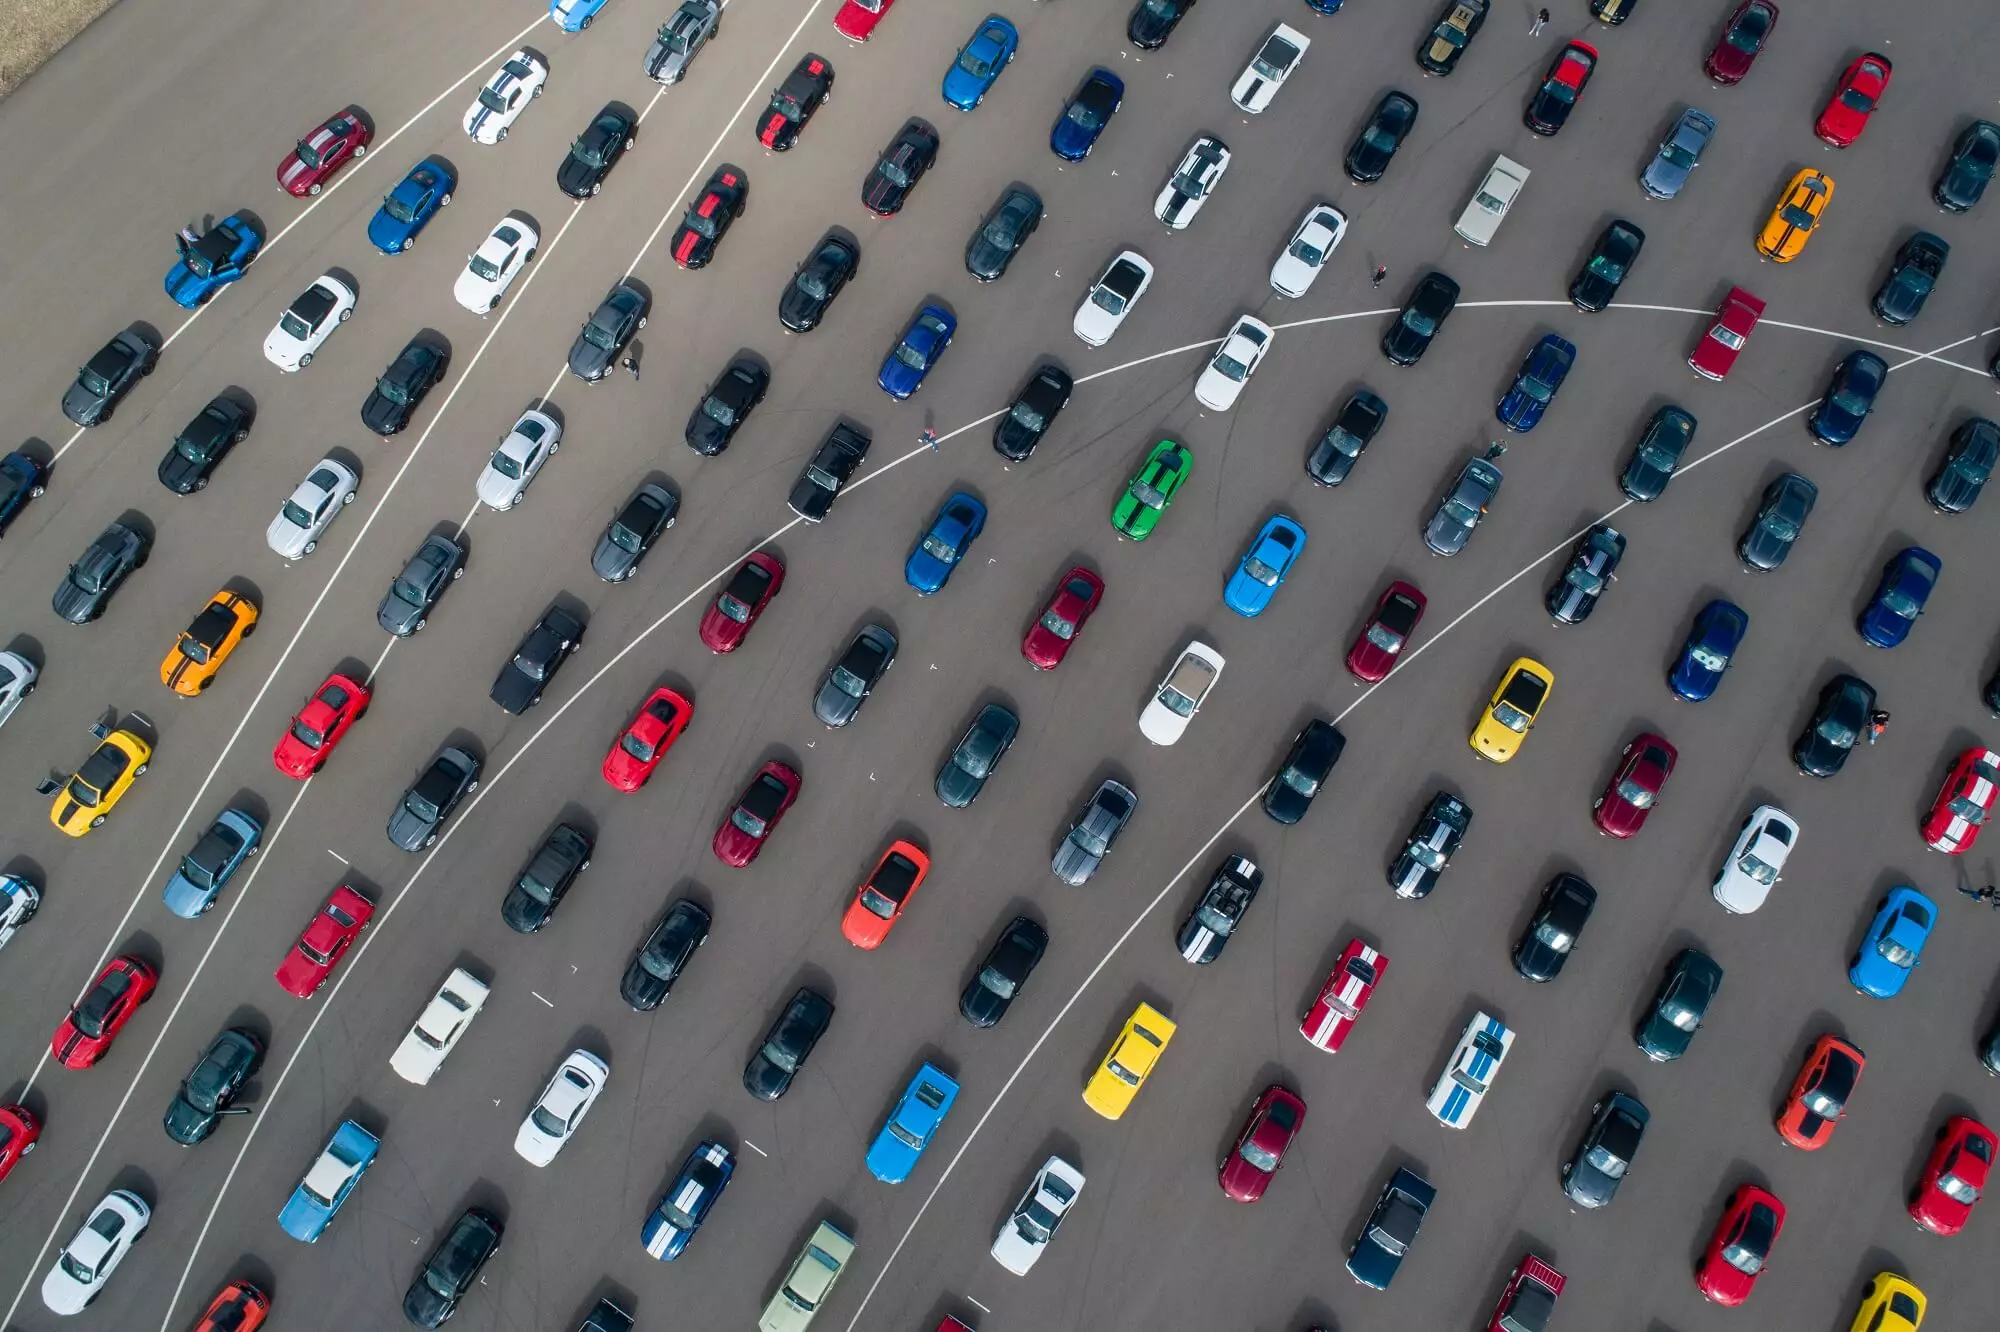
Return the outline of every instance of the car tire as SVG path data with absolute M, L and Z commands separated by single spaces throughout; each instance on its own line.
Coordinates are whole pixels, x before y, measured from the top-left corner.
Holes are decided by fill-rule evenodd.
M 411 633 L 416 633 L 421 632 L 427 623 L 427 619 L 420 619 L 412 628 Z
M 466 567 L 462 564 L 455 568 L 451 576 L 452 581 L 458 581 L 464 574 Z
M 452 201 L 452 197 L 451 193 L 447 192 L 439 198 L 438 207 L 448 207 Z
M 432 833 L 426 836 L 421 848 L 427 848 L 436 842 L 437 838 L 437 833 Z
M 317 541 L 311 541 L 306 543 L 301 552 L 302 555 L 310 555 L 316 549 Z
M 353 503 L 355 501 L 358 492 L 354 491 L 350 491 L 343 495 L 342 502 L 343 506 Z
M 307 194 L 310 196 L 316 196 L 320 193 L 322 188 L 321 184 L 316 182 L 308 185 Z
M 194 489 L 198 491 L 206 488 L 208 484 L 208 478 L 204 477 L 196 480 Z
M 647 325 L 648 321 L 647 317 L 642 315 L 639 319 L 636 326 L 636 330 L 643 330 Z
M 592 16 L 586 16 L 581 21 L 579 25 L 579 31 L 588 28 L 592 21 Z
M 579 867 L 578 873 L 586 872 L 590 867 L 591 861 L 587 858 Z
M 354 307 L 351 306 L 341 311 L 338 318 L 338 322 L 343 323 L 347 322 L 354 314 Z
M 46 492 L 46 486 L 38 484 L 30 489 L 29 496 L 30 500 L 42 497 Z
M 298 369 L 302 369 L 310 365 L 314 357 L 314 353 L 308 352 L 301 355 L 298 362 Z
M 413 248 L 415 237 L 405 237 L 401 243 L 399 250 L 406 251 Z M 343 311 L 341 317 L 343 323 L 351 311 Z
M 140 763 L 134 770 L 134 778 L 145 775 L 148 770 L 149 765 L 145 763 Z
M 601 188 L 601 182 L 591 184 L 589 192 L 592 197 L 598 194 Z
M 531 94 L 531 98 L 538 98 L 542 95 L 546 85 L 546 80 L 543 85 L 539 85 L 532 90 Z
M 368 150 L 368 145 L 364 144 L 358 144 L 354 149 L 352 155 L 355 159 L 359 159 L 365 156 Z
M 38 1144 L 35 1142 L 30 1142 L 21 1149 L 21 1155 L 24 1156 L 32 1153 Z
M 495 138 L 496 144 L 504 140 L 507 134 L 507 127 L 502 127 L 497 132 Z M 541 94 L 538 88 L 533 95 L 538 96 Z
M 632 149 L 636 143 L 636 135 L 628 136 L 624 147 L 628 151 Z
M 105 821 L 106 816 L 101 814 L 94 817 L 89 826 L 93 829 L 102 825 Z

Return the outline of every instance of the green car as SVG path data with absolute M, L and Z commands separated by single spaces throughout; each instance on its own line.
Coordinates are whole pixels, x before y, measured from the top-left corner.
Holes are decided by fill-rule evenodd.
M 1170 439 L 1162 439 L 1152 448 L 1140 469 L 1128 482 L 1125 492 L 1114 507 L 1111 517 L 1112 524 L 1119 533 L 1136 541 L 1143 540 L 1152 533 L 1162 514 L 1191 473 L 1192 455 L 1188 448 Z

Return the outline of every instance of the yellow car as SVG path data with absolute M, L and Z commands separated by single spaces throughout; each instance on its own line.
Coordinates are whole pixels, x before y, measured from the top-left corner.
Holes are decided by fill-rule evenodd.
M 1877 1274 L 1869 1283 L 1851 1326 L 1851 1332 L 1917 1332 L 1925 1314 L 1927 1301 L 1921 1290 L 1905 1278 L 1887 1271 Z
M 1108 1119 L 1117 1120 L 1127 1111 L 1177 1029 L 1176 1024 L 1148 1004 L 1141 1003 L 1126 1023 L 1084 1088 L 1083 1099 L 1092 1110 Z
M 1770 260 L 1781 263 L 1789 262 L 1802 253 L 1834 192 L 1834 181 L 1823 173 L 1804 168 L 1793 177 L 1760 234 L 1757 243 L 1758 252 Z
M 146 770 L 153 748 L 144 738 L 129 729 L 112 729 L 101 725 L 93 729 L 101 743 L 67 782 L 45 781 L 40 792 L 55 796 L 49 817 L 56 828 L 70 837 L 81 837 L 103 823 L 112 809 Z
M 1511 759 L 1544 706 L 1553 686 L 1553 675 L 1548 667 L 1530 658 L 1522 657 L 1515 660 L 1502 677 L 1470 738 L 1471 746 L 1480 757 L 1503 763 Z
M 163 683 L 182 697 L 195 697 L 211 685 L 223 663 L 239 643 L 253 633 L 260 611 L 247 598 L 226 589 L 218 592 L 181 635 L 162 663 L 159 674 Z

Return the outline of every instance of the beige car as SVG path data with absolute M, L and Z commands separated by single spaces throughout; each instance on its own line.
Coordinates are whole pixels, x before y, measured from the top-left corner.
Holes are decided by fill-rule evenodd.
M 758 1325 L 760 1332 L 806 1332 L 820 1306 L 824 1303 L 855 1250 L 855 1242 L 830 1222 L 822 1220 L 764 1310 Z
M 1531 170 L 1503 155 L 1499 155 L 1459 217 L 1454 230 L 1467 243 L 1482 247 L 1489 245 L 1501 223 L 1529 177 Z

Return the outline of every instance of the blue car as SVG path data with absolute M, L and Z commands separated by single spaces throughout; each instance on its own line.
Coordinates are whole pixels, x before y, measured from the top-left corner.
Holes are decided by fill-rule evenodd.
M 1305 0 L 1307 7 L 1320 14 L 1329 15 L 1335 14 L 1341 9 L 1343 0 Z
M 252 221 L 239 212 L 218 223 L 191 245 L 184 237 L 177 238 L 179 260 L 164 276 L 165 293 L 184 309 L 196 309 L 223 288 L 241 278 L 262 247 L 263 238 Z
M 0 536 L 4 534 L 28 503 L 45 492 L 47 470 L 31 454 L 17 450 L 0 458 Z
M 1863 996 L 1885 999 L 1897 996 L 1920 961 L 1921 953 L 1936 922 L 1936 906 L 1914 887 L 1897 886 L 1885 898 L 1871 922 L 1848 972 L 1849 983 Z
M 605 6 L 608 0 L 551 0 L 548 13 L 560 30 L 566 33 L 576 33 L 588 27 L 594 18 Z
M 1683 701 L 1698 702 L 1711 698 L 1748 630 L 1748 614 L 1730 601 L 1718 599 L 1706 604 L 1695 618 L 1683 647 L 1668 675 L 1668 684 L 1673 693 Z
M 970 111 L 977 107 L 1015 55 L 1018 45 L 1018 31 L 1010 21 L 996 13 L 985 18 L 972 38 L 960 51 L 942 83 L 942 97 L 948 104 L 962 111 Z
M 343 1120 L 287 1201 L 277 1220 L 287 1235 L 306 1243 L 316 1242 L 331 1223 L 336 1213 L 375 1159 L 380 1146 L 378 1137 L 353 1121 Z
M 1865 642 L 1874 647 L 1891 648 L 1902 643 L 1923 611 L 1941 570 L 1940 558 L 1925 549 L 1915 546 L 1902 549 L 1885 564 L 1876 591 L 1856 621 L 1857 630 Z
M 248 859 L 257 854 L 263 825 L 242 809 L 226 808 L 184 856 L 162 891 L 165 908 L 183 919 L 195 919 L 212 908 L 226 884 Z
M 368 238 L 382 254 L 395 254 L 411 248 L 416 237 L 438 211 L 450 203 L 455 180 L 450 168 L 438 159 L 424 159 L 416 164 L 386 197 L 368 225 Z
M 1223 597 L 1226 607 L 1242 616 L 1255 617 L 1264 611 L 1305 547 L 1308 534 L 1298 523 L 1281 515 L 1273 515 L 1265 524 L 1240 561 L 1239 566 L 1226 583 Z
M 1496 417 L 1508 431 L 1527 433 L 1537 425 L 1572 367 L 1577 349 L 1572 343 L 1555 334 L 1547 334 L 1528 354 L 1510 389 L 1496 406 Z
M 897 401 L 908 399 L 921 387 L 928 373 L 942 357 L 955 332 L 956 317 L 941 307 L 926 305 L 919 310 L 897 344 L 886 357 L 878 376 L 878 386 Z
M 1809 432 L 1817 442 L 1832 447 L 1842 447 L 1853 440 L 1870 412 L 1890 369 L 1882 357 L 1865 350 L 1855 350 L 1842 360 L 1835 371 L 1820 404 L 1807 423 Z
M 903 1182 L 912 1173 L 920 1157 L 941 1126 L 958 1093 L 959 1084 L 927 1061 L 914 1077 L 866 1154 L 866 1166 L 877 1179 L 890 1184 Z
M 735 1164 L 733 1153 L 720 1142 L 705 1141 L 693 1151 L 642 1227 L 642 1244 L 649 1255 L 663 1262 L 673 1261 L 681 1255 L 730 1181 Z
M 1091 70 L 1065 105 L 1061 115 L 1051 131 L 1050 147 L 1057 156 L 1068 161 L 1080 161 L 1088 155 L 1121 103 L 1124 87 L 1122 81 L 1107 68 L 1096 67 Z
M 945 501 L 931 525 L 906 560 L 905 581 L 921 596 L 928 596 L 940 591 L 983 529 L 988 510 L 978 499 L 964 492 L 956 492 Z

